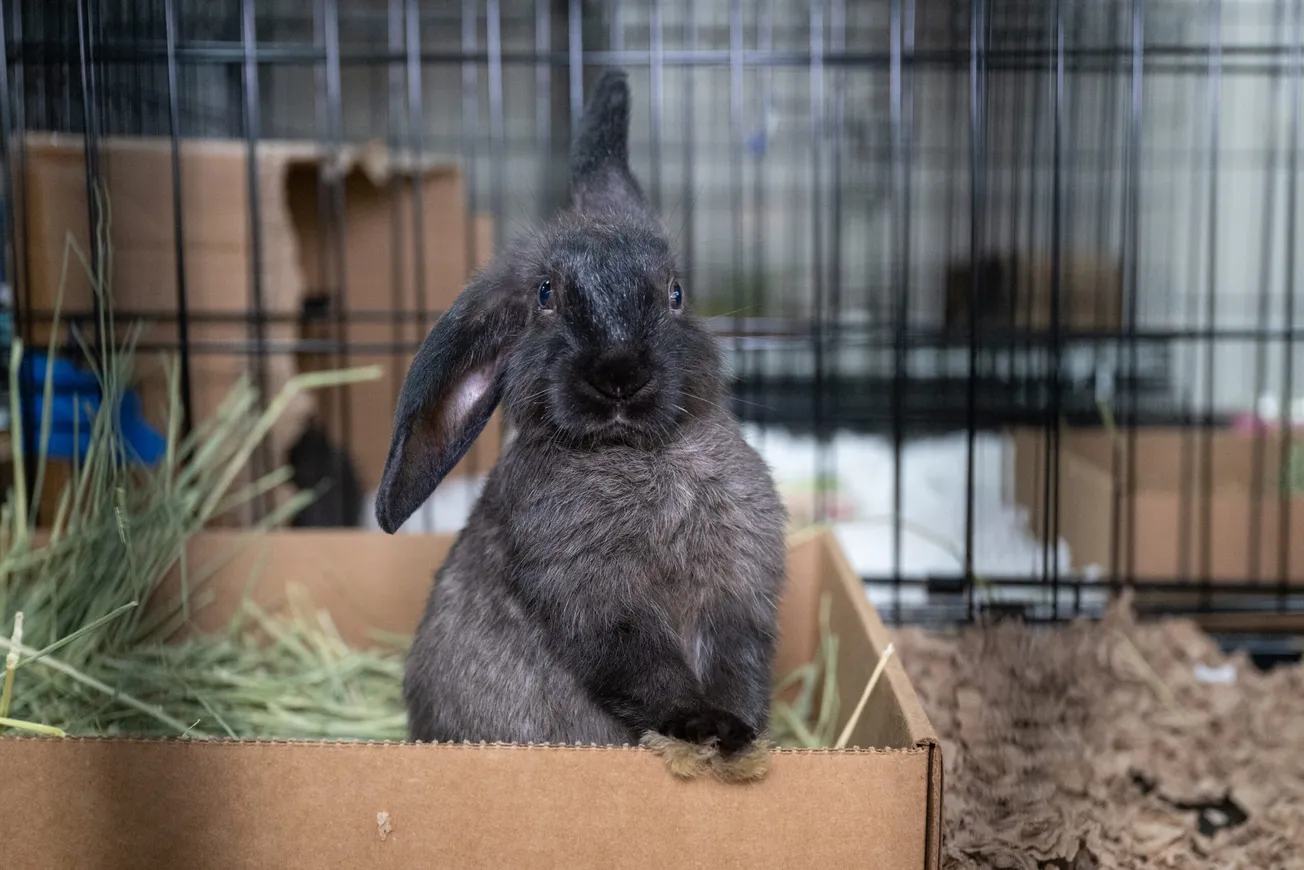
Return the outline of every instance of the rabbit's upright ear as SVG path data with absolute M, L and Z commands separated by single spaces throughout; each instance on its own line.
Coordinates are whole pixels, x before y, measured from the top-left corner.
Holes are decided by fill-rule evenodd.
M 508 354 L 528 320 L 528 309 L 519 293 L 514 293 L 504 264 L 495 264 L 472 281 L 434 326 L 417 352 L 398 396 L 392 440 L 376 499 L 376 517 L 382 530 L 392 535 L 431 495 L 435 488 L 464 455 L 488 422 L 502 394 L 501 375 Z
M 628 145 L 630 94 L 626 73 L 614 70 L 605 74 L 598 83 L 585 108 L 578 134 L 570 155 L 570 166 L 573 204 L 579 211 L 589 213 L 646 209 L 645 197 L 628 164 Z

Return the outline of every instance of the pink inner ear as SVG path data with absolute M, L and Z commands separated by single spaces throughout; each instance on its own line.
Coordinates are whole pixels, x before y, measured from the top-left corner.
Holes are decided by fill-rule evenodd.
M 493 371 L 492 367 L 485 367 L 469 372 L 458 385 L 445 404 L 444 418 L 446 422 L 446 431 L 451 433 L 465 426 L 469 417 L 477 403 L 482 400 L 492 385 Z

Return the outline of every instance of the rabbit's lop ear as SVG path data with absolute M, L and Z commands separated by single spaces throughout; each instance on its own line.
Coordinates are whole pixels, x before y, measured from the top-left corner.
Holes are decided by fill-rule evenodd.
M 630 93 L 626 74 L 618 69 L 605 74 L 598 83 L 585 108 L 579 131 L 570 156 L 570 166 L 573 202 L 578 211 L 589 213 L 646 209 L 646 202 L 641 188 L 628 166 L 628 144 Z
M 481 433 L 502 396 L 501 375 L 506 358 L 529 316 L 519 294 L 512 294 L 505 268 L 497 264 L 474 279 L 434 326 L 416 354 L 398 396 L 392 441 L 376 497 L 376 517 L 381 529 L 392 535 L 426 500 Z

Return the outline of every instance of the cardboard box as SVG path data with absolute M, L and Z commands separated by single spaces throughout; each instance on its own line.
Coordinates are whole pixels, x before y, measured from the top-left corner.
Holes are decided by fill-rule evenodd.
M 417 342 L 456 296 L 475 267 L 492 255 L 492 221 L 466 215 L 462 173 L 456 165 L 435 158 L 416 163 L 377 144 L 345 148 L 335 156 L 313 143 L 265 141 L 257 150 L 260 290 L 267 318 L 263 331 L 271 347 L 265 358 L 268 395 L 277 393 L 305 361 L 294 352 L 304 301 L 315 294 L 343 292 L 347 340 L 372 343 Z M 245 320 L 256 309 L 247 146 L 242 141 L 188 139 L 181 142 L 181 222 L 190 343 L 191 393 L 196 418 L 212 415 L 240 374 L 253 370 L 253 332 Z M 121 335 L 127 321 L 144 312 L 156 315 L 140 340 L 174 345 L 177 341 L 178 273 L 171 140 L 151 138 L 105 138 L 96 151 L 111 213 L 111 287 Z M 82 138 L 40 133 L 27 135 L 23 211 L 17 223 L 33 310 L 51 312 L 58 294 L 67 234 L 89 252 L 86 170 Z M 351 448 L 364 488 L 377 486 L 392 432 L 394 402 L 411 354 L 367 352 L 341 360 L 348 366 L 383 363 L 383 379 L 300 398 L 268 436 L 273 463 L 279 464 L 311 414 L 320 413 L 337 440 Z M 142 355 L 139 373 L 147 417 L 161 428 L 166 425 L 167 385 L 162 369 Z M 92 311 L 92 287 L 74 259 L 65 284 L 64 317 Z M 487 468 L 497 456 L 499 431 L 495 420 L 453 475 Z M 344 179 L 343 221 L 335 222 L 330 180 Z M 382 323 L 376 315 L 423 307 L 430 313 L 425 323 L 406 316 Z M 418 282 L 414 253 L 418 219 L 424 251 Z M 346 423 L 333 410 L 343 403 L 350 412 Z M 330 365 L 319 358 L 305 367 Z
M 1051 329 L 1054 292 L 1054 270 L 1051 255 L 1002 252 L 981 257 L 978 261 L 979 283 L 977 291 L 976 319 L 979 328 L 998 328 L 1040 331 Z M 1059 323 L 1062 330 L 1110 331 L 1122 328 L 1121 265 L 1117 258 L 1085 252 L 1065 252 L 1060 257 Z M 949 332 L 966 333 L 969 327 L 969 306 L 975 294 L 972 284 L 973 267 L 968 256 L 948 266 L 946 274 L 945 327 Z
M 1106 577 L 1112 576 L 1116 520 L 1118 516 L 1118 574 L 1142 580 L 1209 580 L 1228 583 L 1275 582 L 1282 576 L 1278 532 L 1287 521 L 1290 550 L 1285 572 L 1289 582 L 1304 583 L 1304 499 L 1296 486 L 1283 505 L 1281 494 L 1289 464 L 1281 436 L 1269 432 L 1260 439 L 1261 465 L 1255 458 L 1256 436 L 1237 431 L 1164 428 L 1135 430 L 1135 480 L 1128 481 L 1129 434 L 1121 431 L 1114 444 L 1104 429 L 1065 429 L 1059 435 L 1058 488 L 1048 503 L 1058 505 L 1058 533 L 1070 545 L 1074 569 L 1098 565 Z M 1028 511 L 1032 534 L 1041 537 L 1045 527 L 1048 438 L 1043 430 L 1023 429 L 1014 431 L 1014 501 Z M 1304 433 L 1292 437 L 1292 454 L 1304 451 Z M 1206 515 L 1209 523 L 1207 576 L 1203 562 Z M 1205 444 L 1211 448 L 1211 474 L 1206 478 L 1204 467 Z M 1129 572 L 1129 549 L 1134 547 L 1134 561 Z
M 642 867 L 867 868 L 914 870 L 939 867 L 942 772 L 941 748 L 898 659 L 892 658 L 853 734 L 852 750 L 778 751 L 764 781 L 730 786 L 708 777 L 686 782 L 673 779 L 657 756 L 636 748 L 0 738 L 0 768 L 7 783 L 21 784 L 21 797 L 5 807 L 5 865 L 31 870 L 93 865 L 98 868 L 412 868 Z M 290 580 L 305 586 L 350 642 L 363 643 L 368 626 L 411 632 L 428 594 L 431 571 L 449 550 L 451 536 L 384 536 L 372 533 L 300 531 L 266 535 L 264 577 L 277 579 L 256 593 L 266 605 L 276 603 Z M 839 693 L 843 699 L 858 699 L 889 638 L 830 532 L 792 540 L 777 670 L 782 674 L 811 659 L 816 649 L 818 604 L 822 590 L 832 595 L 832 628 L 840 638 Z M 259 552 L 249 549 L 218 576 L 218 602 L 199 618 L 198 629 L 217 627 L 241 592 Z M 233 541 L 230 533 L 213 532 L 195 543 L 210 554 Z M 379 813 L 388 813 L 389 832 L 378 831 Z

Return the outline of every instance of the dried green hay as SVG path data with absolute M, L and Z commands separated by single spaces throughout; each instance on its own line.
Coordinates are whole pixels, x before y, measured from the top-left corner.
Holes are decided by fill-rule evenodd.
M 821 595 L 819 614 L 819 637 L 816 654 L 810 662 L 796 669 L 776 683 L 771 712 L 770 737 L 777 746 L 792 748 L 819 748 L 832 746 L 836 738 L 837 720 L 840 704 L 836 675 L 839 639 L 831 630 L 829 623 L 831 600 L 828 593 Z M 782 700 L 795 686 L 796 690 L 790 701 Z

